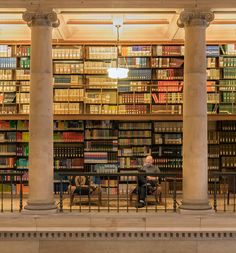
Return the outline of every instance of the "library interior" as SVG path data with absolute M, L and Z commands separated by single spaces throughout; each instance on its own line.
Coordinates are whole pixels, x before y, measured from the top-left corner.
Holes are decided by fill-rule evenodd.
M 236 248 L 235 212 L 236 208 L 236 2 L 232 0 L 219 1 L 201 0 L 161 0 L 133 1 L 115 0 L 107 1 L 16 0 L 12 1 L 0 1 L 0 223 L 0 241 L 1 253 L 14 252 L 48 253 L 53 252 L 73 252 L 79 248 L 84 252 L 174 252 L 233 252 Z

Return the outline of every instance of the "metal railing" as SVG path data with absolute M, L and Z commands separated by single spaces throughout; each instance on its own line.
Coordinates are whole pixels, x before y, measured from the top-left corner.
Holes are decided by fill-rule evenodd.
M 17 211 L 21 212 L 23 207 L 23 188 L 22 190 L 23 184 L 23 179 L 24 171 L 12 169 L 10 170 L 0 170 L 0 210 L 1 212 L 8 211 L 12 212 L 17 210 Z
M 114 211 L 119 212 L 124 211 L 128 212 L 133 211 L 139 212 L 139 210 L 152 211 L 156 212 L 161 211 L 171 211 L 176 212 L 179 204 L 180 198 L 178 198 L 178 183 L 182 181 L 182 177 L 181 174 L 171 173 L 163 173 L 159 174 L 155 173 L 131 173 L 133 172 L 125 173 L 103 173 L 77 172 L 73 170 L 69 171 L 64 170 L 64 171 L 59 172 L 60 179 L 60 192 L 59 211 L 62 212 L 66 210 L 73 211 L 86 211 L 91 212 L 95 211 L 99 212 L 104 211 L 110 212 Z M 138 180 L 141 176 L 145 177 L 149 176 L 158 177 L 160 181 L 157 185 L 150 188 L 149 184 L 142 185 L 143 189 L 136 186 L 140 185 Z M 72 182 L 75 176 L 87 178 L 87 186 L 78 185 L 77 188 Z M 141 190 L 145 191 L 144 195 L 146 196 L 144 205 L 140 206 L 139 201 L 139 197 L 141 194 Z M 65 181 L 66 176 L 69 179 L 69 183 Z M 66 183 L 68 187 L 64 187 Z

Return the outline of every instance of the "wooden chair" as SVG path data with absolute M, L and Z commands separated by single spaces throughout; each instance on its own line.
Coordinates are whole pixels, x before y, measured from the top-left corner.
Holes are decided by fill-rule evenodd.
M 93 201 L 91 202 L 97 201 L 100 206 L 101 204 L 102 197 L 101 194 L 102 193 L 100 187 L 97 187 L 93 185 L 88 185 L 80 184 L 76 186 L 74 185 L 72 181 L 70 181 L 70 183 L 68 187 L 68 192 L 70 196 L 70 205 L 71 207 L 74 203 L 75 198 L 79 199 L 79 201 L 81 201 L 85 199 L 89 202 Z
M 160 184 L 157 184 L 156 189 L 151 193 L 147 193 L 146 200 L 147 204 L 150 197 L 154 197 L 155 201 L 159 204 L 162 203 L 162 188 Z M 130 203 L 131 202 L 133 201 L 133 197 L 134 195 L 138 196 L 138 190 L 136 186 L 135 188 L 131 190 L 129 195 L 130 199 Z

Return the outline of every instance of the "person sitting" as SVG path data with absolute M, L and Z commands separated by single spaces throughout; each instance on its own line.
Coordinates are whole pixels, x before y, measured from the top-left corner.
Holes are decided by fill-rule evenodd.
M 73 176 L 70 181 L 70 184 L 68 190 L 70 194 L 70 205 L 72 205 L 74 200 L 74 196 L 77 195 L 81 196 L 83 195 L 90 196 L 96 192 L 99 194 L 99 201 L 101 200 L 100 195 L 100 190 L 93 182 L 92 177 L 86 176 Z
M 146 204 L 145 199 L 146 201 L 146 196 L 154 193 L 160 195 L 161 193 L 161 188 L 158 184 L 159 180 L 158 177 L 154 176 L 139 175 L 138 178 L 138 187 L 137 191 L 138 195 L 138 202 L 137 207 L 140 208 L 144 207 Z M 139 170 L 139 172 L 152 173 L 160 173 L 160 169 L 156 166 L 154 164 L 154 160 L 152 156 L 150 155 L 149 155 L 145 158 L 143 167 Z

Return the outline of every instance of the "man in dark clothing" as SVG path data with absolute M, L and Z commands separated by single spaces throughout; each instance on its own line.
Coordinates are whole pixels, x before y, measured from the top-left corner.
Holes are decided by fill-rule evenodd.
M 160 193 L 161 189 L 160 190 L 160 186 L 158 186 L 158 177 L 154 176 L 152 176 L 140 175 L 138 178 L 138 203 L 137 207 L 140 208 L 145 206 L 146 205 L 145 201 L 147 194 L 151 194 L 155 191 L 158 191 L 155 193 Z M 139 172 L 152 173 L 160 173 L 160 169 L 156 166 L 154 165 L 154 161 L 153 157 L 149 155 L 145 159 L 143 167 L 139 170 Z

